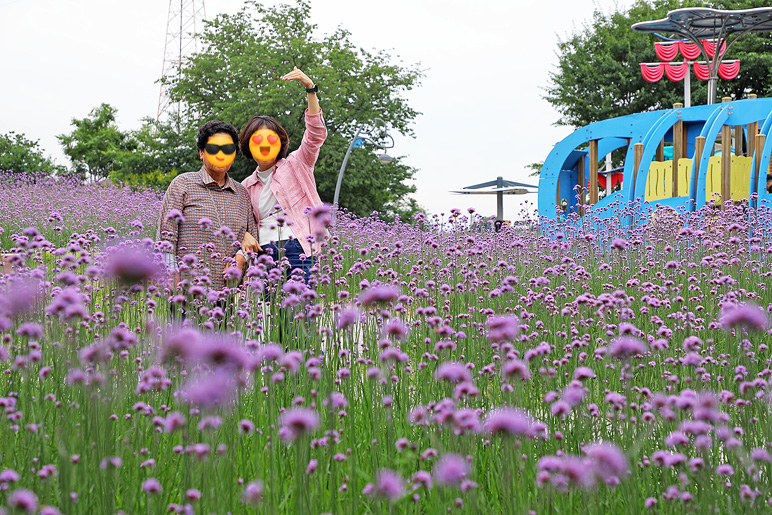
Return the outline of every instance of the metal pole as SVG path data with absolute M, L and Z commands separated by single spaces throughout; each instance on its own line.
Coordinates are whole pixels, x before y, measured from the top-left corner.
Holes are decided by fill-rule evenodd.
M 182 73 L 181 67 L 182 69 L 183 47 L 183 32 L 184 12 L 184 0 L 180 0 L 180 26 L 179 39 L 180 43 L 179 48 L 179 54 L 177 70 L 177 78 L 181 77 Z M 180 116 L 181 112 L 181 106 L 179 102 L 177 105 L 177 115 Z M 195 11 L 194 13 L 194 19 L 195 17 Z
M 684 104 L 686 108 L 691 107 L 691 78 L 690 80 L 691 72 L 691 66 L 692 62 L 687 60 L 687 66 L 688 66 L 685 78 L 684 79 Z
M 344 158 L 342 165 L 340 169 L 335 191 L 334 196 L 333 205 L 335 206 L 335 210 L 333 214 L 333 222 L 335 218 L 336 211 L 337 213 L 339 196 L 343 177 L 346 166 L 354 145 L 356 141 L 359 137 L 361 133 L 361 125 L 351 140 Z
M 708 79 L 708 105 L 712 105 L 712 104 L 716 103 L 717 86 L 717 82 L 718 78 L 716 75 L 715 78 L 711 72 L 711 76 Z
M 503 192 L 498 190 L 497 195 L 497 220 L 503 220 Z M 497 188 L 499 189 L 503 188 L 503 176 L 498 176 L 497 179 Z
M 360 124 L 355 134 L 351 140 L 345 155 L 340 169 L 333 200 L 334 210 L 332 216 L 333 223 L 335 222 L 338 205 L 340 191 L 343 177 L 346 166 L 351 153 L 356 142 L 364 133 L 369 137 L 360 138 L 368 143 L 385 150 L 394 146 L 393 138 L 388 133 L 386 124 L 381 118 L 374 118 L 375 126 L 379 123 L 384 126 L 385 135 L 391 140 L 391 145 L 387 146 L 371 140 L 372 132 L 363 129 L 367 124 Z

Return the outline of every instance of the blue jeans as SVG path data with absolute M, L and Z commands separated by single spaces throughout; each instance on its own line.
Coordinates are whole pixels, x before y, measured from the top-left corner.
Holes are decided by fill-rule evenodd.
M 276 302 L 276 310 L 272 316 L 275 323 L 275 330 L 269 333 L 269 337 L 276 340 L 288 349 L 296 349 L 301 348 L 304 333 L 308 330 L 308 322 L 296 324 L 292 318 L 291 309 L 281 308 Z M 304 281 L 307 285 L 311 274 L 311 268 L 317 260 L 312 256 L 301 259 L 300 255 L 304 253 L 302 245 L 295 239 L 281 241 L 276 244 L 270 244 L 262 246 L 261 254 L 270 254 L 276 263 L 282 258 L 278 249 L 282 249 L 290 264 L 290 275 L 293 270 L 300 269 L 303 273 Z M 274 302 L 276 292 L 267 290 L 263 293 L 265 299 L 270 302 Z
M 290 264 L 290 272 L 296 269 L 303 270 L 304 282 L 308 284 L 311 272 L 311 267 L 315 264 L 316 260 L 313 256 L 309 256 L 302 260 L 300 256 L 305 252 L 297 239 L 290 239 L 262 246 L 262 253 L 269 253 L 277 263 L 280 259 L 279 248 L 283 249 L 284 253 Z

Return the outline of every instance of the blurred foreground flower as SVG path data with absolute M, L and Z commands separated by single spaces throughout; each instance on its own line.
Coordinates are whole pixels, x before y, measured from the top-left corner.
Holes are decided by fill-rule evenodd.
M 222 406 L 229 405 L 232 401 L 234 397 L 236 385 L 235 379 L 228 371 L 220 371 L 213 373 L 199 376 L 188 380 L 181 392 L 182 398 L 192 405 L 204 408 L 212 408 L 216 406 Z
M 535 437 L 537 433 L 541 432 L 541 423 L 534 423 L 527 413 L 519 409 L 515 408 L 504 407 L 490 411 L 486 416 L 483 424 L 483 428 L 486 433 L 493 435 L 500 435 L 520 437 L 524 436 L 531 438 Z
M 393 470 L 384 468 L 378 471 L 375 484 L 368 483 L 362 491 L 363 494 L 376 496 L 385 498 L 391 502 L 397 501 L 405 495 L 405 482 L 399 473 Z
M 457 454 L 446 454 L 439 459 L 435 465 L 433 471 L 433 475 L 436 482 L 441 485 L 454 487 L 458 487 L 463 481 L 469 477 L 471 469 L 467 461 L 461 456 Z
M 38 498 L 32 491 L 24 489 L 13 490 L 8 497 L 8 506 L 13 509 L 17 509 L 25 513 L 35 513 L 38 506 Z
M 720 320 L 722 327 L 727 328 L 735 328 L 739 327 L 749 329 L 762 331 L 768 328 L 769 323 L 767 315 L 757 305 L 750 303 L 739 306 L 728 306 L 722 309 Z
M 317 241 L 321 241 L 326 235 L 326 228 L 330 226 L 332 222 L 332 213 L 331 206 L 325 204 L 321 204 L 316 206 L 310 210 L 309 216 L 312 222 L 313 234 Z
M 494 342 L 501 343 L 505 341 L 511 341 L 518 335 L 520 326 L 518 318 L 514 316 L 505 316 L 495 316 L 488 319 L 487 324 L 489 330 L 488 335 L 488 339 Z
M 394 301 L 399 297 L 400 291 L 396 286 L 388 285 L 380 285 L 371 288 L 361 293 L 359 297 L 360 302 L 364 305 L 373 304 L 382 304 Z
M 626 456 L 622 450 L 614 444 L 607 442 L 603 442 L 590 445 L 584 448 L 584 452 L 593 461 L 593 469 L 598 477 L 607 484 L 612 484 L 617 483 L 628 475 L 630 471 L 628 461 Z
M 310 433 L 317 429 L 320 424 L 320 420 L 319 416 L 315 410 L 301 407 L 297 407 L 288 410 L 280 415 L 280 422 L 281 426 L 280 433 L 280 437 L 286 441 L 293 441 L 305 434 Z
M 6 317 L 12 319 L 22 316 L 32 310 L 36 303 L 41 297 L 39 282 L 31 279 L 22 279 L 15 277 L 11 277 L 0 294 L 0 317 Z
M 641 355 L 645 353 L 647 349 L 645 343 L 640 340 L 639 339 L 627 336 L 623 336 L 612 341 L 608 350 L 609 355 L 620 360 L 624 360 L 637 355 Z
M 120 281 L 126 284 L 131 285 L 150 280 L 157 276 L 161 272 L 161 267 L 155 258 L 153 253 L 143 248 L 135 247 L 117 249 L 110 253 L 105 270 L 107 275 Z
M 242 499 L 245 504 L 256 505 L 262 500 L 264 492 L 264 484 L 260 480 L 256 480 L 247 484 L 244 488 L 242 495 Z
M 151 495 L 157 494 L 161 493 L 162 489 L 160 482 L 154 478 L 149 478 L 142 483 L 142 489 L 146 494 Z

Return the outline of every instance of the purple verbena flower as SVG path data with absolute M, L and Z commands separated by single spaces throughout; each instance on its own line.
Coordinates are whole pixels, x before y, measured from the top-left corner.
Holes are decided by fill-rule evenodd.
M 488 337 L 491 341 L 500 343 L 506 341 L 512 341 L 517 335 L 519 333 L 520 325 L 518 318 L 514 316 L 509 316 L 502 315 L 489 318 L 487 322 L 488 330 Z
M 320 419 L 318 414 L 314 409 L 299 407 L 289 409 L 281 414 L 279 422 L 285 430 L 284 437 L 285 440 L 293 441 L 301 436 L 312 432 L 318 428 L 320 423 Z
M 609 442 L 605 442 L 590 445 L 584 448 L 584 453 L 592 460 L 594 472 L 605 482 L 608 483 L 611 478 L 621 479 L 627 475 L 630 471 L 628 461 L 626 456 L 622 450 L 614 444 Z
M 627 248 L 628 244 L 629 243 L 625 240 L 621 238 L 614 238 L 611 243 L 611 248 L 616 250 L 623 251 Z
M 157 494 L 161 493 L 162 489 L 160 482 L 155 478 L 149 478 L 142 483 L 142 489 L 146 494 L 151 495 Z
M 493 410 L 487 413 L 483 423 L 483 427 L 486 433 L 494 435 L 499 434 L 507 436 L 514 436 L 519 437 L 532 435 L 532 427 L 533 423 L 530 417 L 521 409 L 504 407 Z
M 769 322 L 767 315 L 757 306 L 751 303 L 747 303 L 741 306 L 728 306 L 723 309 L 721 314 L 720 321 L 722 326 L 728 328 L 742 327 L 744 328 L 762 331 L 768 328 Z
M 336 328 L 340 330 L 341 329 L 345 329 L 359 322 L 360 318 L 360 313 L 358 309 L 354 308 L 348 308 L 350 309 L 345 309 L 337 313 L 337 317 Z
M 254 423 L 247 419 L 242 419 L 239 423 L 239 432 L 242 434 L 251 435 L 254 431 L 255 428 Z
M 464 364 L 452 361 L 450 362 L 444 362 L 439 365 L 435 373 L 435 378 L 438 380 L 445 380 L 455 383 L 465 381 L 471 381 L 471 375 Z
M 640 340 L 636 338 L 628 336 L 623 336 L 612 340 L 612 341 L 608 349 L 608 354 L 617 359 L 624 360 L 634 356 L 644 354 L 647 349 L 645 344 Z
M 7 503 L 10 508 L 14 508 L 26 513 L 30 513 L 31 514 L 36 512 L 38 507 L 38 498 L 32 491 L 24 489 L 17 489 L 10 493 L 7 499 Z
M 385 284 L 370 288 L 359 295 L 359 300 L 363 305 L 376 304 L 383 304 L 395 301 L 399 297 L 400 291 L 396 286 Z
M 531 378 L 532 374 L 529 368 L 528 364 L 518 359 L 512 359 L 505 362 L 502 367 L 502 373 L 508 378 L 518 379 L 522 381 L 525 381 Z
M 181 223 L 185 221 L 185 218 L 180 210 L 173 208 L 168 213 L 165 218 L 167 220 L 171 220 L 175 222 Z
M 392 502 L 396 501 L 404 496 L 405 490 L 405 482 L 400 474 L 390 469 L 383 468 L 379 470 L 376 476 L 375 487 L 373 493 L 377 496 L 383 497 Z
M 428 471 L 420 470 L 413 474 L 411 481 L 416 485 L 420 484 L 421 485 L 428 490 L 432 490 L 432 476 Z
M 189 379 L 182 391 L 182 398 L 191 404 L 204 408 L 208 408 L 227 405 L 232 401 L 236 386 L 235 379 L 231 373 L 226 371 L 222 371 L 211 374 L 202 375 Z
M 433 477 L 436 482 L 441 485 L 455 487 L 460 486 L 461 482 L 469 477 L 471 470 L 469 464 L 465 458 L 457 454 L 445 454 L 439 458 L 433 469 Z
M 244 488 L 242 495 L 242 499 L 245 504 L 256 505 L 262 500 L 264 491 L 264 484 L 260 480 L 256 480 L 247 484 Z
M 19 474 L 15 470 L 11 469 L 4 469 L 0 474 L 0 484 L 18 482 L 20 478 Z
M 155 261 L 153 254 L 145 249 L 136 247 L 137 248 L 120 248 L 110 253 L 106 266 L 106 272 L 108 276 L 116 279 L 126 284 L 134 284 L 150 280 L 159 274 L 161 270 L 159 262 Z

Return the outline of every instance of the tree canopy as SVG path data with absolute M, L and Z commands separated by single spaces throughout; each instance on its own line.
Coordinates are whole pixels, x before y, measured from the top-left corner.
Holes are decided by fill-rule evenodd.
M 683 82 L 674 82 L 664 79 L 656 83 L 648 83 L 641 77 L 640 62 L 658 62 L 653 43 L 661 40 L 654 35 L 632 31 L 633 23 L 664 18 L 670 10 L 686 7 L 709 7 L 717 9 L 746 9 L 766 6 L 766 0 L 747 0 L 702 2 L 671 0 L 637 0 L 628 10 L 605 13 L 599 9 L 595 10 L 591 20 L 558 44 L 558 67 L 551 74 L 545 97 L 562 115 L 557 124 L 579 127 L 600 120 L 649 110 L 669 108 L 676 102 L 683 102 Z M 729 96 L 735 99 L 743 98 L 751 92 L 763 97 L 772 94 L 772 35 L 766 34 L 747 34 L 728 50 L 728 58 L 741 60 L 740 74 L 733 80 L 718 80 L 718 97 Z M 692 76 L 691 85 L 692 106 L 707 102 L 707 84 Z
M 133 150 L 126 134 L 120 131 L 116 123 L 116 108 L 104 103 L 92 110 L 86 118 L 80 119 L 73 119 L 71 125 L 75 127 L 71 133 L 57 136 L 63 147 L 64 152 L 71 160 L 74 172 L 90 178 L 106 178 L 111 172 L 117 157 L 123 151 Z
M 51 159 L 43 154 L 43 150 L 39 146 L 39 142 L 27 139 L 24 134 L 19 134 L 12 131 L 6 134 L 0 134 L 0 170 L 9 170 L 18 173 L 25 173 L 32 174 L 41 172 L 50 174 L 63 171 L 62 167 L 55 164 Z
M 418 113 L 409 106 L 402 94 L 418 85 L 423 72 L 418 68 L 393 65 L 389 54 L 382 51 L 371 53 L 356 47 L 350 40 L 348 31 L 339 27 L 331 34 L 320 37 L 315 36 L 317 27 L 309 21 L 311 7 L 309 1 L 299 0 L 293 5 L 284 4 L 269 9 L 252 0 L 248 0 L 241 11 L 233 15 L 221 14 L 207 24 L 201 36 L 203 50 L 183 66 L 180 75 L 170 80 L 172 99 L 187 104 L 188 116 L 198 116 L 201 124 L 210 119 L 221 119 L 242 128 L 254 115 L 271 115 L 285 127 L 290 137 L 290 152 L 299 146 L 304 130 L 304 113 L 307 106 L 306 92 L 298 83 L 281 81 L 280 77 L 296 66 L 312 78 L 319 87 L 320 102 L 328 130 L 328 138 L 322 148 L 315 169 L 317 187 L 323 201 L 332 202 L 339 169 L 349 142 L 359 125 L 381 118 L 399 133 L 412 135 L 411 123 Z M 374 154 L 365 148 L 352 151 L 341 190 L 340 205 L 359 215 L 369 215 L 374 209 L 385 215 L 409 214 L 419 209 L 414 200 L 408 197 L 416 188 L 407 182 L 414 177 L 416 170 L 397 159 L 385 165 L 378 162 Z M 252 173 L 256 165 L 239 155 L 231 170 L 231 176 L 240 180 Z
M 126 147 L 116 154 L 116 158 L 110 178 L 125 184 L 157 187 L 165 189 L 176 175 L 183 172 L 199 170 L 201 163 L 195 143 L 198 124 L 198 119 L 187 120 L 172 112 L 167 119 L 158 121 L 149 117 L 143 119 L 140 129 L 126 133 Z

